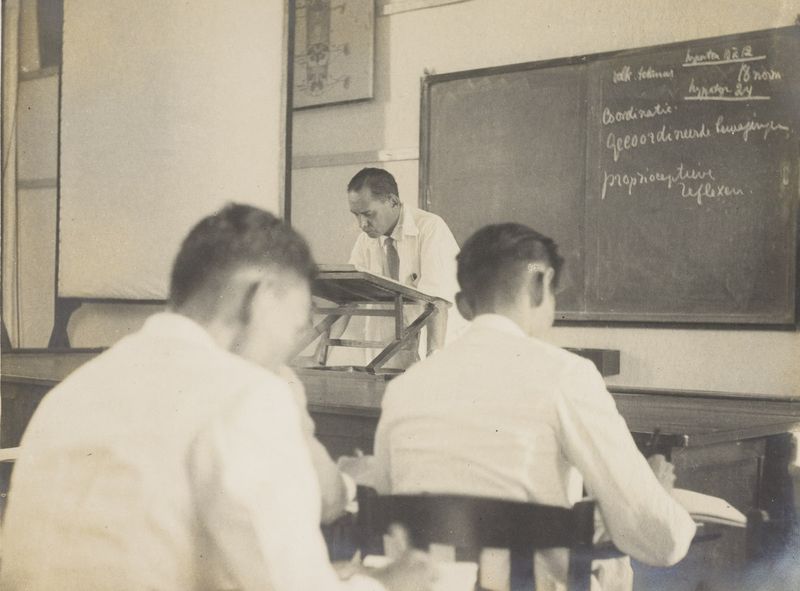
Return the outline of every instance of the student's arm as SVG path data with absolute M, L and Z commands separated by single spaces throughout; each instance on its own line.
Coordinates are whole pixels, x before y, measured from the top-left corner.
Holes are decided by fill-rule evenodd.
M 331 523 L 343 515 L 348 504 L 351 500 L 350 490 L 344 480 L 346 476 L 342 474 L 322 444 L 314 436 L 308 437 L 306 434 L 306 442 L 309 449 L 312 464 L 316 473 L 321 491 L 321 523 L 326 524 Z
M 271 589 L 278 591 L 295 591 L 301 589 L 350 589 L 377 590 L 384 588 L 375 580 L 360 575 L 342 583 L 331 567 L 319 527 L 319 489 L 300 426 L 299 416 L 290 395 L 280 383 L 271 383 L 268 388 L 261 384 L 221 415 L 199 436 L 192 449 L 189 460 L 194 500 L 204 532 L 212 539 L 235 586 L 244 590 Z
M 325 524 L 333 522 L 344 514 L 346 506 L 355 498 L 355 484 L 348 485 L 346 481 L 347 476 L 341 474 L 337 465 L 332 459 L 326 449 L 315 436 L 315 424 L 307 409 L 307 400 L 304 388 L 300 380 L 294 372 L 288 367 L 282 367 L 279 372 L 280 377 L 288 383 L 299 414 L 304 438 L 319 482 L 321 497 L 321 522 Z
M 391 429 L 393 392 L 394 391 L 393 382 L 397 380 L 402 380 L 402 375 L 389 383 L 383 398 L 380 419 L 376 431 L 374 445 L 374 487 L 379 494 L 392 494 L 390 475 L 391 468 L 390 461 L 390 451 L 389 438 Z
M 656 477 L 642 454 L 638 450 L 628 429 L 600 375 L 589 360 L 575 360 L 560 378 L 561 394 L 557 412 L 559 438 L 566 457 L 584 476 L 586 487 L 596 499 L 604 521 L 612 539 L 619 549 L 640 561 L 657 566 L 668 566 L 684 558 L 695 532 L 695 524 L 689 515 L 668 493 Z
M 444 303 L 438 303 L 427 326 L 427 355 L 431 355 L 435 351 L 444 347 L 446 338 L 448 311 L 448 305 Z

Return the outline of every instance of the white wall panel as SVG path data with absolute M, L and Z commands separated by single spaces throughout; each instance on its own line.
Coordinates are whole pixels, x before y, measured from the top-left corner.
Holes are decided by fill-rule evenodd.
M 65 7 L 61 126 L 61 184 L 59 296 L 134 298 L 165 298 L 171 261 L 184 235 L 194 223 L 229 200 L 251 203 L 278 213 L 284 170 L 284 3 L 278 0 L 238 0 L 233 4 L 211 0 L 136 0 L 66 0 Z

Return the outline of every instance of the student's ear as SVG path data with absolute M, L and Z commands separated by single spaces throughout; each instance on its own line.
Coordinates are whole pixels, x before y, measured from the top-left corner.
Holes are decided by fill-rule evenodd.
M 555 271 L 553 267 L 548 267 L 544 274 L 543 282 L 543 286 L 546 293 L 554 294 L 553 287 L 553 283 L 555 275 Z
M 401 203 L 399 198 L 398 196 L 394 194 L 390 194 L 389 197 L 389 202 L 392 207 L 399 207 Z
M 555 272 L 551 266 L 543 271 L 536 272 L 529 283 L 528 289 L 531 303 L 536 307 L 541 306 L 544 301 L 547 294 L 553 295 L 552 288 L 552 284 Z
M 537 307 L 542 304 L 544 297 L 544 273 L 540 272 L 534 272 L 532 276 L 527 281 L 527 289 L 529 301 L 532 307 Z
M 475 314 L 472 306 L 463 292 L 458 292 L 455 297 L 456 306 L 460 314 L 465 320 L 470 321 L 474 319 Z
M 252 309 L 257 294 L 262 283 L 257 281 L 249 284 L 244 288 L 242 295 L 237 304 L 237 319 L 240 324 L 245 326 L 250 323 L 252 316 Z

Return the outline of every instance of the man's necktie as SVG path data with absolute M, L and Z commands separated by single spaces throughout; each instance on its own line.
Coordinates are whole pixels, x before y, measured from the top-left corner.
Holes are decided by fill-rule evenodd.
M 385 241 L 386 270 L 390 279 L 399 280 L 399 256 L 395 244 L 395 240 L 388 236 Z

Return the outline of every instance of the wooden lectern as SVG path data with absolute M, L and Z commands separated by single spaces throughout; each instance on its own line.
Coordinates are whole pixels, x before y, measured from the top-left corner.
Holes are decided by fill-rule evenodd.
M 387 381 L 403 371 L 383 367 L 399 351 L 415 340 L 434 314 L 437 304 L 444 301 L 392 280 L 349 265 L 332 266 L 320 266 L 320 272 L 311 289 L 315 300 L 315 316 L 318 320 L 301 341 L 297 353 L 307 350 L 318 339 L 317 346 L 312 356 L 296 356 L 293 365 L 305 386 L 310 404 L 340 405 L 351 408 L 358 407 L 378 408 Z M 329 338 L 330 329 L 341 316 L 363 316 L 393 318 L 395 328 L 393 338 L 387 342 Z M 328 351 L 331 346 L 380 349 L 379 353 L 363 366 L 328 366 Z M 413 317 L 405 322 L 410 305 Z

